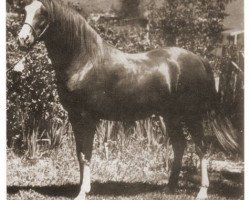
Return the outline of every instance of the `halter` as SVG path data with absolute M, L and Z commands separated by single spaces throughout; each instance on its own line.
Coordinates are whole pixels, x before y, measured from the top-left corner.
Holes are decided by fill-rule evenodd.
M 32 32 L 33 32 L 35 36 L 35 40 L 38 40 L 42 37 L 49 27 L 51 23 L 51 21 L 50 19 L 48 23 L 42 32 L 38 35 L 35 30 L 34 27 L 30 24 L 26 22 L 24 22 L 23 26 L 25 24 L 29 26 L 32 30 Z M 52 9 L 52 13 L 54 9 L 52 1 L 50 0 L 51 7 Z M 54 20 L 52 17 L 52 22 L 54 22 Z M 43 2 L 41 0 L 38 1 Z
M 32 32 L 33 34 L 34 32 L 35 40 L 39 40 L 44 34 L 48 29 L 50 25 L 50 22 L 48 23 L 42 32 L 38 35 L 35 30 L 33 26 L 30 24 L 26 22 L 25 21 L 23 25 L 25 25 L 25 24 L 29 26 L 31 28 Z

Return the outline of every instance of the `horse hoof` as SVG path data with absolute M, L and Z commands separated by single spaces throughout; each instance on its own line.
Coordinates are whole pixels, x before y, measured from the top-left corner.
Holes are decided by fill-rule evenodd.
M 74 200 L 86 200 L 86 198 L 82 196 L 81 197 L 77 196 Z
M 82 193 L 78 194 L 78 196 L 73 200 L 86 200 L 86 194 L 85 193 L 83 194 Z
M 208 198 L 207 193 L 207 187 L 201 187 L 201 188 L 196 198 L 196 200 L 204 200 Z
M 209 198 L 205 195 L 206 196 L 198 196 L 197 195 L 196 200 L 205 200 Z

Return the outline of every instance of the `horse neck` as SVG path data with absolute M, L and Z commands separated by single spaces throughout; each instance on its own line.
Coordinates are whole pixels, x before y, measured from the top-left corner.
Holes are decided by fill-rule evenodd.
M 79 60 L 81 56 L 83 64 L 89 60 L 94 63 L 97 62 L 97 58 L 101 59 L 103 55 L 103 42 L 101 38 L 92 28 L 85 20 L 83 17 L 78 17 L 78 20 L 82 20 L 79 27 L 76 25 L 72 24 L 72 26 L 67 26 L 59 20 L 55 19 L 53 26 L 49 30 L 47 36 L 44 40 L 46 46 L 50 57 L 52 61 L 57 67 L 64 68 L 68 65 L 75 59 Z M 70 22 L 67 23 L 74 23 L 74 21 Z

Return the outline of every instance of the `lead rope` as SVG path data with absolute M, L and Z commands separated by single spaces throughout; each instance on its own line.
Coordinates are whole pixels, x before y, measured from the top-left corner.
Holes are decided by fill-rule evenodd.
M 28 52 L 26 52 L 24 56 L 19 60 L 16 62 L 8 69 L 7 70 L 6 72 L 8 73 L 9 71 L 13 69 L 22 61 L 27 57 L 30 52 L 29 50 Z

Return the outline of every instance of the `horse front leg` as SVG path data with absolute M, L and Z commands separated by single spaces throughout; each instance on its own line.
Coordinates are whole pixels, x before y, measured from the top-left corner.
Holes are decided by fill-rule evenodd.
M 78 196 L 74 199 L 77 200 L 85 200 L 86 198 L 86 194 L 90 192 L 91 188 L 90 173 L 90 160 L 92 155 L 93 141 L 97 122 L 94 120 L 89 116 L 82 117 L 82 115 L 69 113 L 69 118 L 71 123 L 75 138 L 76 145 L 77 157 L 79 162 L 80 172 L 80 190 Z

